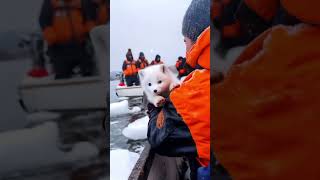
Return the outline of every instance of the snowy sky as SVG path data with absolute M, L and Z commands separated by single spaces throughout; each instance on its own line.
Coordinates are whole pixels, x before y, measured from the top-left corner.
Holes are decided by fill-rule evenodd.
M 169 65 L 173 65 L 175 62 L 178 56 L 185 56 L 185 46 L 183 41 L 183 37 L 181 33 L 182 19 L 186 11 L 192 0 L 111 0 L 110 43 L 111 48 L 110 55 L 110 64 L 111 71 L 115 71 L 120 70 L 128 48 L 132 48 L 134 59 L 137 59 L 140 51 L 144 52 L 146 57 L 149 61 L 153 60 L 156 54 L 160 54 L 162 59 Z

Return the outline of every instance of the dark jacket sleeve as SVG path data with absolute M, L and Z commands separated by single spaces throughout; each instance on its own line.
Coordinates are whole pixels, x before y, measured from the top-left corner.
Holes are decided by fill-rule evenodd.
M 141 68 L 141 62 L 140 61 L 136 61 L 136 66 L 137 68 Z
M 91 1 L 86 0 L 84 1 L 82 1 L 83 13 L 83 15 L 86 21 L 95 21 L 97 18 L 97 13 L 96 11 L 98 7 L 97 8 L 97 4 L 96 4 L 90 0 Z
M 174 106 L 169 98 L 167 98 L 166 102 L 162 108 L 157 108 L 150 104 L 148 106 L 149 123 L 148 126 L 148 140 L 153 150 L 157 153 L 161 155 L 176 157 L 183 156 L 195 157 L 197 154 L 195 143 L 192 137 L 189 129 L 180 116 L 177 112 Z M 157 119 L 161 110 L 163 113 L 165 122 L 162 128 L 157 128 Z
M 124 60 L 122 67 L 123 72 L 125 70 L 126 70 L 127 67 L 125 62 Z
M 50 0 L 44 0 L 41 8 L 39 19 L 39 23 L 42 30 L 43 30 L 47 27 L 52 25 L 53 17 L 53 8 L 51 4 Z

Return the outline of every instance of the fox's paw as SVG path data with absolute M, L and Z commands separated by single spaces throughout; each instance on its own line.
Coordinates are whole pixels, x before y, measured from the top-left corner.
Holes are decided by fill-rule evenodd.
M 155 107 L 159 107 L 163 106 L 165 102 L 165 98 L 161 96 L 157 96 L 156 98 L 155 96 L 155 102 L 154 100 L 155 104 L 154 102 Z
M 172 83 L 169 88 L 170 88 L 170 91 L 174 89 L 175 88 L 179 87 L 181 85 L 178 83 Z

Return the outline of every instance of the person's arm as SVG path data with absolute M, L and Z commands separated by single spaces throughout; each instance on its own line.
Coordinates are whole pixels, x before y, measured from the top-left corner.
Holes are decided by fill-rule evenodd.
M 47 27 L 52 25 L 53 17 L 53 8 L 51 4 L 51 1 L 49 0 L 44 0 L 41 8 L 39 19 L 39 23 L 42 30 L 43 30 Z
M 49 45 L 54 43 L 56 40 L 56 35 L 54 30 L 52 27 L 53 19 L 53 15 L 54 11 L 50 0 L 44 0 L 42 5 L 39 17 L 39 23 L 40 27 L 42 30 L 44 38 L 47 42 Z
M 176 157 L 183 156 L 196 157 L 197 153 L 195 143 L 187 126 L 181 117 L 177 112 L 170 99 L 167 97 L 166 102 L 162 108 L 157 108 L 151 104 L 148 104 L 148 113 L 149 117 L 148 132 L 148 140 L 153 150 L 157 153 L 161 155 Z
M 124 61 L 122 66 L 122 70 L 125 71 L 127 67 L 127 65 L 125 61 Z
M 140 61 L 136 61 L 136 63 L 135 63 L 137 68 L 140 69 L 141 67 L 141 62 Z
M 85 25 L 88 32 L 90 32 L 92 28 L 93 28 L 97 25 L 96 20 L 97 22 L 97 13 L 96 11 L 98 7 L 97 6 L 94 2 L 90 1 L 87 0 L 82 2 L 83 11 L 83 15 L 85 19 Z

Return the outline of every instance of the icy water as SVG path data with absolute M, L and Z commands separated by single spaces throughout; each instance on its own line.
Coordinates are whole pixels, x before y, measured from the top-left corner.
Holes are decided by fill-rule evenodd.
M 146 116 L 146 115 L 145 111 L 141 111 L 136 113 L 130 114 L 126 114 L 110 118 L 110 146 L 111 150 L 118 149 L 127 149 L 130 151 L 140 153 L 146 142 L 146 140 L 131 140 L 127 138 L 122 134 L 122 130 L 130 123 L 135 121 L 136 120 Z M 113 103 L 121 101 L 116 95 L 115 90 L 116 87 L 119 83 L 119 81 L 115 80 L 117 81 L 110 81 L 110 103 Z M 142 108 L 142 98 L 137 98 L 133 99 L 128 99 L 129 104 L 129 108 L 130 107 L 138 106 Z
M 0 167 L 0 180 L 18 180 L 22 179 L 31 180 L 93 180 L 108 179 L 107 174 L 109 167 L 107 159 L 109 151 L 106 148 L 107 137 L 102 128 L 102 121 L 106 112 L 100 111 L 96 112 L 83 112 L 61 113 L 57 119 L 50 120 L 50 123 L 56 125 L 57 135 L 56 139 L 52 138 L 52 142 L 43 142 L 35 141 L 26 143 L 21 149 L 12 148 L 12 154 L 10 149 L 4 152 L 0 150 L 0 157 L 3 157 L 3 152 L 13 156 L 6 158 L 10 161 L 4 162 L 1 158 Z M 24 60 L 0 62 L 0 72 L 1 94 L 0 92 L 1 104 L 0 112 L 1 114 L 0 125 L 0 146 L 5 143 L 1 138 L 10 132 L 27 130 L 31 128 L 39 127 L 48 122 L 44 117 L 36 122 L 32 122 L 26 118 L 30 115 L 24 112 L 18 103 L 17 87 L 28 69 L 30 60 Z M 14 158 L 22 154 L 25 159 L 24 163 L 33 162 L 46 162 L 47 164 L 31 167 L 21 167 L 18 169 L 11 163 L 15 161 L 21 166 L 22 161 Z M 61 160 L 53 163 L 55 157 L 50 157 L 50 154 L 46 156 L 42 154 L 41 149 L 47 148 L 48 144 L 52 144 L 57 150 L 58 155 Z M 91 143 L 95 151 L 94 156 L 86 157 L 86 146 L 79 147 L 77 152 L 71 153 L 74 146 L 82 142 Z M 46 133 L 35 134 L 32 130 L 27 136 L 33 136 L 40 140 Z M 24 149 L 33 149 L 31 148 L 40 149 L 41 154 L 33 154 L 32 150 L 24 152 Z M 12 165 L 13 171 L 9 171 L 3 172 L 1 166 L 9 166 Z M 14 142 L 22 143 L 19 138 L 13 138 L 12 146 L 14 147 Z M 65 161 L 68 155 L 72 154 L 74 158 Z M 48 133 L 47 137 L 53 136 Z M 12 133 L 14 136 L 19 133 Z M 43 153 L 48 151 L 44 149 Z M 47 129 L 54 132 L 52 129 Z M 83 158 L 80 158 L 81 153 Z

